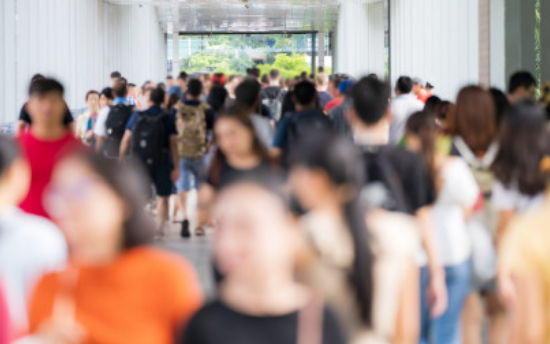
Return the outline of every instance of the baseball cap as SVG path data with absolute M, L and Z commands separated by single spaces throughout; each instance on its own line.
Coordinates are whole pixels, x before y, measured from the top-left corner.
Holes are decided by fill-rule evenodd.
M 425 88 L 425 82 L 420 78 L 416 77 L 412 79 L 414 85 L 415 84 L 421 84 L 423 88 L 424 86 Z
M 355 83 L 351 80 L 345 80 L 341 82 L 340 81 L 339 87 L 338 87 L 341 94 L 345 95 L 350 91 L 354 84 Z

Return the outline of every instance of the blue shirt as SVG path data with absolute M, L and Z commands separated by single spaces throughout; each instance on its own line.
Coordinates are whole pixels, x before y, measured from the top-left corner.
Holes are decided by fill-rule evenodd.
M 113 104 L 115 106 L 120 104 L 124 105 L 128 105 L 127 100 L 127 98 L 123 97 L 118 97 L 114 99 Z

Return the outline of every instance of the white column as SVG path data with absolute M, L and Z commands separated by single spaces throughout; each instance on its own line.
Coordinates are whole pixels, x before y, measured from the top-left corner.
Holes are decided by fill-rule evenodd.
M 337 43 L 336 56 L 336 64 L 335 68 L 338 73 L 346 73 L 358 77 L 368 73 L 369 39 L 369 30 L 367 0 L 341 0 L 336 36 Z
M 491 0 L 490 5 L 490 76 L 491 86 L 501 88 L 499 89 L 506 90 L 506 66 L 505 57 L 506 53 L 505 32 L 505 0 Z
M 172 13 L 173 22 L 172 43 L 173 52 L 172 55 L 172 69 L 173 77 L 176 78 L 179 73 L 180 69 L 180 64 L 179 45 L 180 41 L 179 30 L 179 7 L 176 3 L 173 8 Z
M 318 41 L 318 66 L 320 67 L 324 67 L 325 65 L 325 28 L 324 13 L 324 9 L 319 9 L 318 12 L 317 24 L 318 26 L 318 33 L 317 37 Z

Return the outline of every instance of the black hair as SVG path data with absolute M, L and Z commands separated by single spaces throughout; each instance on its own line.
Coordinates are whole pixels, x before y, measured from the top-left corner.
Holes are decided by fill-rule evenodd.
M 100 96 L 103 96 L 107 98 L 108 99 L 112 100 L 114 99 L 113 94 L 113 89 L 110 87 L 105 87 L 101 92 Z
M 193 78 L 189 80 L 187 87 L 187 92 L 190 96 L 194 97 L 198 97 L 202 94 L 203 90 L 203 86 L 202 82 L 199 79 Z
M 249 108 L 252 108 L 258 105 L 260 95 L 262 88 L 260 84 L 257 80 L 249 78 L 243 81 L 235 90 L 235 95 L 237 103 L 241 104 Z
M 152 90 L 149 96 L 154 105 L 158 106 L 162 105 L 165 99 L 165 91 L 161 88 L 157 87 L 153 89 Z
M 0 177 L 1 179 L 16 159 L 20 156 L 20 151 L 19 147 L 12 138 L 2 134 L 0 134 Z
M 533 102 L 526 101 L 515 105 L 511 106 L 502 123 L 499 135 L 499 151 L 492 166 L 496 178 L 508 188 L 517 183 L 518 190 L 523 194 L 534 196 L 546 189 L 547 173 L 541 170 L 541 163 L 546 155 L 548 147 L 548 135 L 545 125 L 545 114 L 543 109 Z
M 261 73 L 260 69 L 259 69 L 255 67 L 248 69 L 247 72 L 248 76 L 255 78 L 260 78 L 261 74 Z
M 188 75 L 185 71 L 181 71 L 178 76 L 178 79 L 186 80 L 188 79 Z
M 128 85 L 128 80 L 126 78 L 122 77 L 120 77 L 118 81 L 124 83 L 127 87 Z
M 110 76 L 111 80 L 113 78 L 120 78 L 122 77 L 121 73 L 117 71 L 113 71 Z
M 503 120 L 506 113 L 510 106 L 509 100 L 508 99 L 504 92 L 499 89 L 495 88 L 491 88 L 490 90 L 495 106 L 497 127 L 499 127 Z
M 518 71 L 511 76 L 508 87 L 508 92 L 511 94 L 515 92 L 518 89 L 522 87 L 526 89 L 530 88 L 532 86 L 537 86 L 537 82 L 534 76 L 530 72 L 526 71 Z
M 173 76 L 169 75 L 166 77 L 166 80 L 173 80 Z
M 31 84 L 45 79 L 44 75 L 43 75 L 39 73 L 38 73 L 34 75 L 33 76 L 31 79 Z
M 114 96 L 119 97 L 126 97 L 128 92 L 127 88 L 127 84 L 121 79 L 118 80 L 120 81 L 117 81 L 113 89 Z
M 136 87 L 136 84 L 132 83 L 128 83 L 127 86 L 130 87 Z
M 410 77 L 406 76 L 402 76 L 397 80 L 396 87 L 398 91 L 402 94 L 407 94 L 411 92 L 413 88 L 414 84 L 412 79 Z
M 388 100 L 390 96 L 390 90 L 387 84 L 384 82 L 370 78 L 363 78 L 355 84 L 351 91 L 351 96 L 353 99 L 353 106 L 360 120 L 367 125 L 372 125 L 378 123 L 383 117 L 385 115 L 388 108 Z
M 270 81 L 268 76 L 267 75 L 263 75 L 261 78 L 261 82 L 264 84 L 268 84 L 269 82 Z
M 64 94 L 64 88 L 62 84 L 58 81 L 52 78 L 45 78 L 35 82 L 30 85 L 29 90 L 29 96 L 36 95 L 43 96 L 49 93 L 53 93 L 54 92 L 59 93 L 62 97 Z
M 128 250 L 140 246 L 150 244 L 153 238 L 155 226 L 151 217 L 144 211 L 150 191 L 149 186 L 151 183 L 141 166 L 130 162 L 127 164 L 119 164 L 100 155 L 91 152 L 70 155 L 69 159 L 75 159 L 84 164 L 95 174 L 125 203 L 128 213 L 127 218 L 123 225 L 123 243 L 122 250 Z
M 442 103 L 442 99 L 437 96 L 433 95 L 427 99 L 425 104 L 424 111 L 431 112 L 435 112 L 436 109 L 438 105 Z
M 308 81 L 301 81 L 295 85 L 293 94 L 295 99 L 296 103 L 301 105 L 306 106 L 313 104 L 317 98 L 317 92 L 316 88 L 314 84 Z
M 349 281 L 352 287 L 359 306 L 360 316 L 364 324 L 371 326 L 373 321 L 372 314 L 374 299 L 374 255 L 372 250 L 370 237 L 365 220 L 365 209 L 360 201 L 360 190 L 365 183 L 365 178 L 361 155 L 349 140 L 328 132 L 318 135 L 306 137 L 291 154 L 291 166 L 296 167 L 302 166 L 314 170 L 323 170 L 335 186 L 348 189 L 351 193 L 343 205 L 343 212 L 353 241 L 354 257 L 353 267 L 349 273 Z
M 209 93 L 207 98 L 207 102 L 212 108 L 216 113 L 223 108 L 224 105 L 228 96 L 228 92 L 225 87 L 215 84 L 211 89 Z
M 99 93 L 98 92 L 94 90 L 91 90 L 87 92 L 85 98 L 86 102 L 87 101 L 90 95 L 95 94 L 99 96 Z
M 278 69 L 272 69 L 269 74 L 269 77 L 272 79 L 270 80 L 278 79 L 280 77 L 280 73 Z

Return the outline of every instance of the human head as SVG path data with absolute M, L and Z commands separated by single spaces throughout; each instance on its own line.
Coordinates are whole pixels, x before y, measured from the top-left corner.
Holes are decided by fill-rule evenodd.
M 33 77 L 31 79 L 31 84 L 36 82 L 44 80 L 46 78 L 43 75 L 38 73 L 38 74 L 33 75 Z
M 251 119 L 248 113 L 248 109 L 237 105 L 221 112 L 218 117 L 215 126 L 214 132 L 215 140 L 219 148 L 218 153 L 220 161 L 232 157 L 240 157 L 253 155 L 262 160 L 268 160 L 268 153 L 258 137 Z
M 315 107 L 318 101 L 318 95 L 315 86 L 311 82 L 307 81 L 301 81 L 295 85 L 293 94 L 297 109 L 310 109 Z
M 160 106 L 164 103 L 165 99 L 165 92 L 162 88 L 156 87 L 149 92 L 147 98 L 148 106 Z
M 120 80 L 116 82 L 114 87 L 113 90 L 114 96 L 118 98 L 123 98 L 127 97 L 128 93 L 128 89 L 127 85 L 124 81 Z
M 113 92 L 112 88 L 108 87 L 102 90 L 100 96 L 100 107 L 103 108 L 107 106 L 111 105 L 114 99 L 113 96 Z
M 222 191 L 218 199 L 213 213 L 215 221 L 218 225 L 214 241 L 214 257 L 220 270 L 225 277 L 222 287 L 231 283 L 249 283 L 253 286 L 265 280 L 265 276 L 275 276 L 278 280 L 285 279 L 294 280 L 294 269 L 296 265 L 296 258 L 300 244 L 300 233 L 278 186 L 273 181 L 243 181 L 234 184 Z
M 4 206 L 17 206 L 27 195 L 30 183 L 31 172 L 28 163 L 20 155 L 20 149 L 13 139 L 4 135 L 0 135 L 0 197 Z
M 268 75 L 263 75 L 261 78 L 261 83 L 263 87 L 268 87 L 270 83 L 270 81 Z
M 315 78 L 315 84 L 318 91 L 319 92 L 323 92 L 327 91 L 328 85 L 328 77 L 322 73 Z
M 332 78 L 334 79 L 330 80 L 328 87 L 328 91 L 332 98 L 335 99 L 343 97 L 339 90 L 339 86 L 343 79 L 339 78 Z
M 440 98 L 437 96 L 432 95 L 427 99 L 425 104 L 424 111 L 431 112 L 433 113 L 438 105 L 442 102 L 441 98 Z
M 456 104 L 456 115 L 454 119 L 456 122 L 456 134 L 462 138 L 474 154 L 481 155 L 485 153 L 494 140 L 496 135 L 496 116 L 494 103 L 490 93 L 484 89 L 478 86 L 469 86 L 462 89 L 459 93 Z
M 188 74 L 186 72 L 182 71 L 181 71 L 178 76 L 177 79 L 177 85 L 185 92 L 188 78 Z
M 303 82 L 304 81 L 308 80 L 308 75 L 306 71 L 304 71 L 300 74 L 300 78 Z
M 211 79 L 213 86 L 225 86 L 225 85 L 227 81 L 227 76 L 223 73 L 215 73 L 212 77 Z
M 166 109 L 168 110 L 172 110 L 177 103 L 181 100 L 183 96 L 183 92 L 179 86 L 173 85 L 175 86 L 170 87 L 166 95 L 167 100 L 165 101 L 167 102 Z
M 173 86 L 175 85 L 174 78 L 170 75 L 167 76 L 165 81 L 168 88 L 168 89 Z
M 94 90 L 89 90 L 86 94 L 85 100 L 89 110 L 96 111 L 99 107 L 99 100 L 100 96 L 98 92 Z
M 511 106 L 502 123 L 498 137 L 499 145 L 499 150 L 492 167 L 496 178 L 507 187 L 517 187 L 520 193 L 530 196 L 534 196 L 545 191 L 547 183 L 548 170 L 543 168 L 541 163 L 547 154 L 548 146 L 548 134 L 545 124 L 545 114 L 543 109 L 533 102 L 524 101 Z
M 434 113 L 429 111 L 422 111 L 416 113 L 409 117 L 406 124 L 406 146 L 408 150 L 418 154 L 423 157 L 428 169 L 427 169 L 434 186 L 436 182 L 436 169 L 435 165 L 436 143 L 440 131 Z
M 510 78 L 508 88 L 508 95 L 510 103 L 514 103 L 526 100 L 535 100 L 535 95 L 537 84 L 535 77 L 529 72 L 525 71 L 520 71 L 513 74 Z
M 248 78 L 242 82 L 235 90 L 236 101 L 243 106 L 251 110 L 257 108 L 259 104 L 260 100 L 260 96 L 262 88 L 259 82 L 254 79 Z
M 274 86 L 279 86 L 280 82 L 280 71 L 277 69 L 272 69 L 269 74 L 269 80 L 271 85 Z
M 455 118 L 456 114 L 456 108 L 454 104 L 448 101 L 444 101 L 436 106 L 435 111 L 436 122 L 442 132 L 450 136 L 454 136 L 456 132 L 456 122 Z
M 46 78 L 31 84 L 29 88 L 29 100 L 27 108 L 32 119 L 34 125 L 56 126 L 62 124 L 62 120 L 67 110 L 67 106 L 63 98 L 64 94 L 64 86 L 56 80 L 50 78 Z
M 229 93 L 229 96 L 234 97 L 235 95 L 235 91 L 237 87 L 241 82 L 242 80 L 241 76 L 237 75 L 230 75 L 226 84 L 226 87 Z
M 127 85 L 128 91 L 128 95 L 133 96 L 131 97 L 137 98 L 137 92 L 136 85 L 132 83 L 128 83 Z
M 373 300 L 373 254 L 369 244 L 369 237 L 365 222 L 365 211 L 360 201 L 360 191 L 365 182 L 364 167 L 361 163 L 362 159 L 354 144 L 336 134 L 327 132 L 305 138 L 291 153 L 291 172 L 289 181 L 292 190 L 302 207 L 309 211 L 323 212 L 328 208 L 334 209 L 334 205 L 327 206 L 327 202 L 335 202 L 336 207 L 340 209 L 345 224 L 351 235 L 355 257 L 349 280 L 361 312 L 362 321 L 367 324 L 371 324 L 371 319 Z
M 118 80 L 122 77 L 121 73 L 117 71 L 113 71 L 110 76 L 110 79 L 111 87 L 114 88 Z
M 187 96 L 189 100 L 199 100 L 203 92 L 203 83 L 198 79 L 194 78 L 189 80 L 187 85 L 186 96 Z
M 88 153 L 76 155 L 71 155 L 61 161 L 54 170 L 51 183 L 45 193 L 45 204 L 49 213 L 65 235 L 74 261 L 91 265 L 102 264 L 113 259 L 121 252 L 150 242 L 154 232 L 154 224 L 144 210 L 148 193 L 147 186 L 151 184 L 143 177 L 140 168 L 131 164 L 120 165 L 115 162 L 109 161 L 98 155 Z
M 207 97 L 207 102 L 217 114 L 224 106 L 226 102 L 226 100 L 228 96 L 228 92 L 224 86 L 217 84 L 216 84 L 211 88 L 210 92 Z
M 425 82 L 421 79 L 417 77 L 412 79 L 413 86 L 412 89 L 412 93 L 415 95 L 419 95 L 420 93 L 423 89 L 425 85 Z
M 398 79 L 396 84 L 395 91 L 396 95 L 410 94 L 413 89 L 413 81 L 410 77 L 406 76 L 403 76 Z
M 510 105 L 509 101 L 505 94 L 499 89 L 495 88 L 491 88 L 490 91 L 495 107 L 496 119 L 496 123 L 498 129 L 501 124 Z
M 431 95 L 432 93 L 433 95 L 433 91 L 435 87 L 435 86 L 428 82 L 427 81 L 425 88 L 426 92 Z
M 261 76 L 261 72 L 259 68 L 253 67 L 254 68 L 249 68 L 247 71 L 247 75 L 252 78 L 259 80 Z
M 318 74 L 323 74 L 325 73 L 325 69 L 324 66 L 319 66 L 318 69 Z
M 352 127 L 371 126 L 377 125 L 379 123 L 385 118 L 389 118 L 389 111 L 388 100 L 390 96 L 389 88 L 387 84 L 381 81 L 371 78 L 364 78 L 357 82 L 351 91 L 351 96 L 353 100 L 353 105 L 348 111 L 348 118 Z
M 338 88 L 340 93 L 341 94 L 345 97 L 346 97 L 350 94 L 352 87 L 353 89 L 354 81 L 349 79 L 348 80 L 344 80 L 341 82 L 340 83 Z

